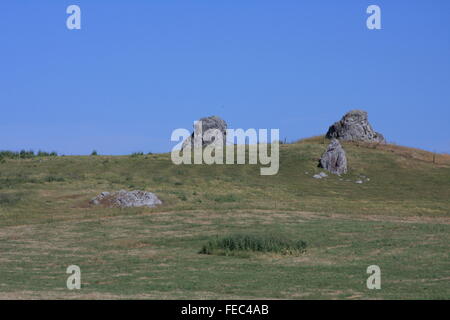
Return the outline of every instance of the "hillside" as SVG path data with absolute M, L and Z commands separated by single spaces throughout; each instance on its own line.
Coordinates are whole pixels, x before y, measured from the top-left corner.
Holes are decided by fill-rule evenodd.
M 3 159 L 0 164 L 0 298 L 16 297 L 71 298 L 332 298 L 449 298 L 450 261 L 449 257 L 450 229 L 450 156 L 392 145 L 376 145 L 357 143 L 342 143 L 348 157 L 349 173 L 341 177 L 330 175 L 324 179 L 313 179 L 312 175 L 321 171 L 316 162 L 329 142 L 322 137 L 316 137 L 280 146 L 280 170 L 276 176 L 260 176 L 259 165 L 173 165 L 168 154 L 125 156 L 83 156 L 39 157 L 28 159 Z M 306 253 L 298 258 L 273 255 L 254 255 L 246 258 L 197 254 L 203 244 L 212 237 L 238 232 L 283 234 L 309 243 Z M 111 209 L 90 206 L 89 200 L 101 192 L 138 189 L 155 192 L 164 204 L 156 208 Z M 65 287 L 65 267 L 77 263 L 83 272 L 83 290 L 70 293 Z M 370 291 L 365 288 L 366 268 L 372 264 L 380 265 L 383 276 L 383 290 Z

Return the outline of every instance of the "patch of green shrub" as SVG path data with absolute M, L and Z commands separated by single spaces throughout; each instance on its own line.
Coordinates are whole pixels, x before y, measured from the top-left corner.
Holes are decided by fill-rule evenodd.
M 46 177 L 45 177 L 44 181 L 49 182 L 62 182 L 66 180 L 63 177 L 50 175 Z
M 18 193 L 0 193 L 0 206 L 10 206 L 15 204 L 21 200 L 22 199 L 22 195 Z
M 142 156 L 145 154 L 142 152 L 135 152 L 131 154 L 131 157 L 135 157 Z
M 17 186 L 18 185 L 26 183 L 40 183 L 43 181 L 41 180 L 33 177 L 16 175 L 18 176 L 12 177 L 0 177 L 0 189 L 13 188 Z
M 55 151 L 51 152 L 51 153 L 39 150 L 36 156 L 41 157 L 52 157 L 57 156 L 57 153 Z
M 199 253 L 204 254 L 231 255 L 242 253 L 249 253 L 253 252 L 258 253 L 276 253 L 284 255 L 298 255 L 305 252 L 307 244 L 301 240 L 293 240 L 278 236 L 270 235 L 260 235 L 238 234 L 222 237 L 218 237 L 215 239 L 211 240 L 203 246 Z
M 169 179 L 167 177 L 163 176 L 156 176 L 151 179 L 156 183 L 165 183 L 169 182 Z
M 188 200 L 186 196 L 183 194 L 181 194 L 181 196 L 180 194 L 178 198 L 183 201 L 187 201 Z
M 33 150 L 25 151 L 27 150 L 22 150 L 19 152 L 12 151 L 6 150 L 2 150 L 4 151 L 0 151 L 0 159 L 29 159 L 37 157 L 50 157 L 57 156 L 57 152 L 54 151 L 49 153 L 50 152 L 41 151 L 40 149 L 36 154 Z
M 223 195 L 215 197 L 214 198 L 213 200 L 220 203 L 230 202 L 234 202 L 238 201 L 238 199 L 235 195 L 231 194 L 227 194 L 229 195 Z

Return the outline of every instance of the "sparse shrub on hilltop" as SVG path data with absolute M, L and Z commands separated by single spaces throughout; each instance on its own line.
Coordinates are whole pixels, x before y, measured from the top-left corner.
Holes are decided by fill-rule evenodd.
M 58 154 L 54 151 L 49 153 L 44 151 L 40 150 L 36 153 L 32 150 L 22 150 L 18 152 L 7 150 L 2 150 L 4 151 L 0 151 L 0 159 L 29 159 L 37 157 L 56 157 Z
M 133 153 L 129 156 L 134 157 L 143 156 L 145 154 L 142 152 L 135 152 Z

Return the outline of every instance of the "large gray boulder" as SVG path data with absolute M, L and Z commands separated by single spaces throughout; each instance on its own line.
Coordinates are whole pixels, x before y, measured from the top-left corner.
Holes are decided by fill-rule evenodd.
M 382 134 L 374 131 L 372 127 L 368 121 L 368 115 L 366 111 L 360 110 L 352 110 L 343 116 L 343 118 L 339 121 L 330 126 L 326 136 L 330 139 L 334 138 L 347 141 L 360 141 L 367 142 L 386 143 L 385 139 Z
M 189 138 L 188 138 L 183 142 L 182 149 L 186 148 L 187 146 L 196 147 L 203 147 L 214 143 L 220 146 L 224 146 L 226 143 L 226 134 L 227 124 L 224 120 L 217 116 L 209 116 L 211 117 L 200 118 L 194 125 L 194 131 Z
M 323 154 L 320 160 L 319 166 L 332 173 L 339 175 L 347 173 L 347 162 L 346 153 L 337 139 L 332 139 L 331 143 L 328 146 L 326 150 Z
M 162 203 L 154 193 L 139 190 L 129 191 L 121 190 L 113 193 L 107 192 L 103 192 L 96 197 L 91 200 L 91 204 L 98 205 L 102 205 L 108 207 L 116 207 L 120 208 L 135 207 L 148 207 L 153 208 Z

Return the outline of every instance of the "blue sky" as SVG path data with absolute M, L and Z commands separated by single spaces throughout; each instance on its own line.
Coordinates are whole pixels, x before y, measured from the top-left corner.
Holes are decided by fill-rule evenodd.
M 236 1 L 214 0 L 139 0 L 120 1 L 6 0 L 0 2 L 0 149 L 40 149 L 67 154 L 89 154 L 94 148 L 101 154 L 126 154 L 137 151 L 168 152 L 176 144 L 169 139 L 175 128 L 191 129 L 193 121 L 203 116 L 218 115 L 224 118 L 231 128 L 279 128 L 281 139 L 293 140 L 323 133 L 347 111 L 357 108 L 367 110 L 373 127 L 385 135 L 389 142 L 441 152 L 450 152 L 450 0 L 347 1 L 323 0 L 254 0 Z M 80 5 L 82 13 L 82 30 L 66 29 L 66 8 L 72 4 Z M 368 30 L 366 8 L 372 4 L 380 5 L 382 15 L 382 30 Z

